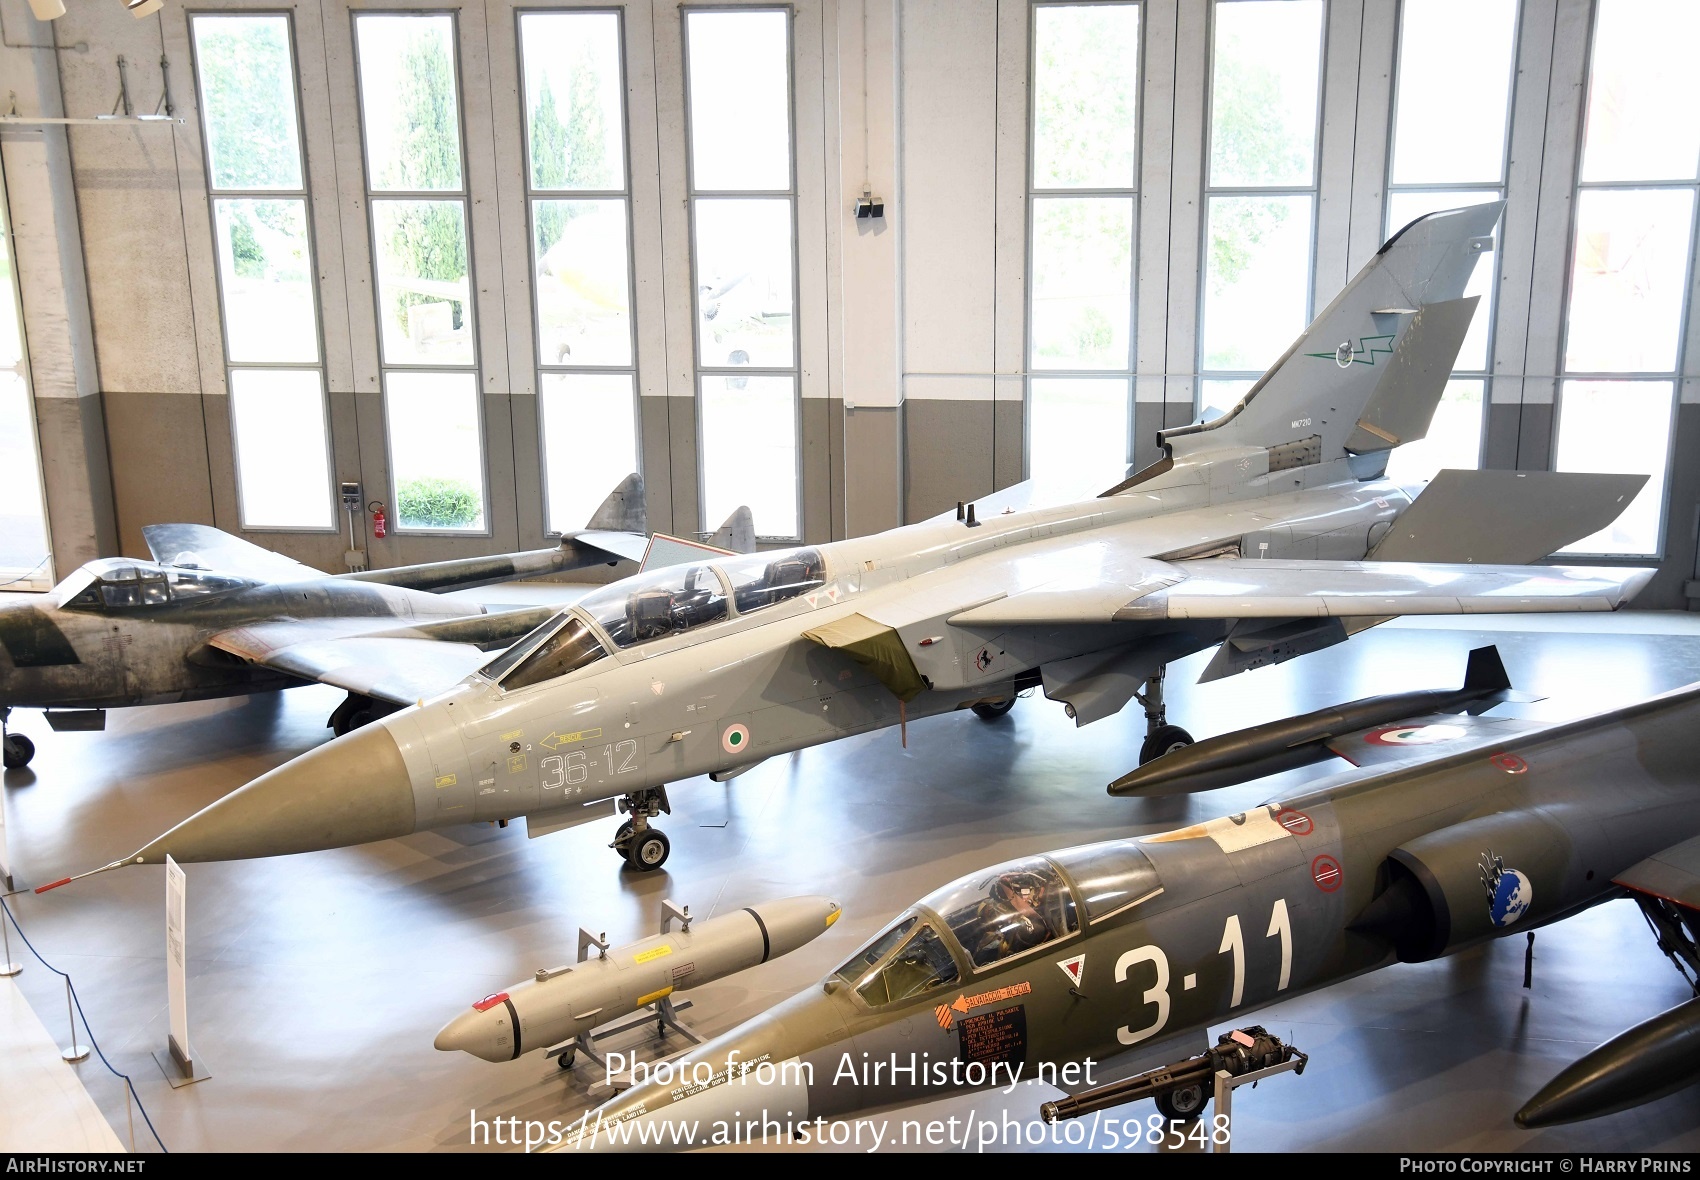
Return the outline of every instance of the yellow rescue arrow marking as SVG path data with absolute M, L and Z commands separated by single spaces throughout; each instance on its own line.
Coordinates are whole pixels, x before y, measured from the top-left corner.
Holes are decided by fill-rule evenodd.
M 593 740 L 601 736 L 603 731 L 599 728 L 562 735 L 552 732 L 538 743 L 552 750 L 556 750 L 565 745 L 585 740 Z

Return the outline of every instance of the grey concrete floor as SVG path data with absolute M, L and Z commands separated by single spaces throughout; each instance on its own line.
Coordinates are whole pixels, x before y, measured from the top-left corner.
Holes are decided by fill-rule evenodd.
M 895 729 L 776 759 L 724 786 L 697 779 L 673 787 L 672 859 L 663 873 L 624 873 L 608 848 L 611 821 L 529 841 L 523 825 L 470 827 L 281 860 L 189 866 L 190 1034 L 211 1080 L 172 1091 L 149 1056 L 166 1042 L 162 870 L 127 868 L 12 904 L 37 948 L 73 976 L 105 1054 L 130 1075 L 172 1150 L 468 1150 L 470 1116 L 569 1119 L 586 1108 L 588 1078 L 532 1056 L 498 1066 L 432 1049 L 434 1031 L 473 999 L 572 957 L 581 924 L 621 941 L 653 931 L 664 896 L 704 917 L 776 896 L 823 891 L 845 906 L 845 920 L 795 954 L 693 992 L 695 1023 L 714 1034 L 819 979 L 905 904 L 956 876 L 1001 859 L 1110 836 L 1151 832 L 1234 811 L 1292 790 L 1329 766 L 1184 800 L 1111 800 L 1103 785 L 1132 766 L 1144 724 L 1137 709 L 1077 731 L 1058 705 L 1035 695 L 995 725 L 962 714 L 911 724 L 906 751 Z M 1629 903 L 1617 901 L 1539 933 L 1533 990 L 1523 991 L 1521 938 L 1424 966 L 1398 966 L 1267 1009 L 1258 1017 L 1312 1055 L 1304 1076 L 1277 1078 L 1235 1100 L 1238 1150 L 1700 1150 L 1700 1087 L 1595 1123 L 1531 1133 L 1516 1129 L 1510 1115 L 1539 1086 L 1588 1047 L 1690 996 Z M 31 769 L 5 774 L 12 858 L 20 884 L 36 884 L 116 859 L 250 778 L 327 739 L 324 721 L 341 694 L 311 686 L 268 697 L 114 712 L 104 734 L 51 734 L 36 714 L 15 717 L 41 748 Z M 1323 653 L 1212 685 L 1194 685 L 1205 655 L 1172 667 L 1170 717 L 1201 737 L 1363 695 L 1458 683 L 1469 648 L 1495 640 L 1517 685 L 1548 697 L 1518 713 L 1552 720 L 1619 705 L 1700 678 L 1700 619 L 1679 615 L 1618 615 L 1605 620 L 1389 624 Z M 1029 1122 L 1052 1090 L 1024 1085 L 1008 1096 L 992 1093 L 935 1102 L 904 1117 L 1003 1116 Z M 47 1028 L 63 1036 L 65 998 L 56 978 L 32 964 L 18 980 Z M 76 1068 L 122 1137 L 126 1123 L 122 1088 L 93 1059 Z

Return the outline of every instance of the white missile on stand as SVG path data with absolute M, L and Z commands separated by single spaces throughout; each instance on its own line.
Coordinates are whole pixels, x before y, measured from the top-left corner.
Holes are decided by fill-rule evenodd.
M 581 929 L 578 963 L 537 971 L 535 977 L 483 998 L 443 1027 L 433 1043 L 441 1051 L 463 1051 L 493 1063 L 517 1059 L 522 1053 L 564 1046 L 558 1054 L 563 1068 L 570 1066 L 578 1049 L 597 1060 L 591 1031 L 654 1005 L 654 1018 L 696 1041 L 702 1040 L 677 1021 L 670 996 L 789 953 L 816 938 L 840 917 L 838 904 L 820 896 L 798 896 L 747 907 L 694 925 L 687 909 L 665 900 L 661 934 L 610 950 L 605 938 Z M 669 929 L 676 918 L 682 923 L 677 931 Z

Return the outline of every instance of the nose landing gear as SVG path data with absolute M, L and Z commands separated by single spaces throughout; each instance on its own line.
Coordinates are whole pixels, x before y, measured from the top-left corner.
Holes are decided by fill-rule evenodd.
M 670 806 L 664 786 L 632 792 L 618 801 L 618 809 L 630 815 L 617 831 L 616 838 L 610 845 L 636 872 L 649 872 L 661 868 L 670 854 L 670 841 L 662 831 L 650 825 L 650 820 L 662 813 L 670 814 Z
M 5 727 L 11 711 L 9 707 L 0 709 L 0 752 L 0 763 L 7 769 L 20 769 L 28 765 L 35 752 L 35 745 L 26 735 L 7 735 Z

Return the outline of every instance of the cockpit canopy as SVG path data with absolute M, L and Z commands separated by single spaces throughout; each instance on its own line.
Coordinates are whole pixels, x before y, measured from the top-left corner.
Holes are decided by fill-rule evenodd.
M 1132 841 L 1114 841 L 1069 849 L 1047 856 L 1009 862 L 960 879 L 933 893 L 863 947 L 833 975 L 872 1007 L 894 1003 L 958 984 L 963 965 L 976 974 L 1073 936 L 1080 930 L 1083 916 L 1089 924 L 1110 917 L 1163 893 L 1154 866 Z
M 62 608 L 85 609 L 126 609 L 202 598 L 248 588 L 261 583 L 238 577 L 123 558 L 104 558 L 85 564 L 61 582 L 54 590 L 58 604 Z
M 555 616 L 480 670 L 484 676 L 511 690 L 555 679 L 582 668 L 607 654 L 599 637 L 583 619 L 590 618 L 616 649 L 623 650 L 769 607 L 811 591 L 825 584 L 824 561 L 818 549 L 804 548 L 775 553 L 757 554 L 713 564 L 682 564 L 635 575 L 588 594 L 572 610 Z

